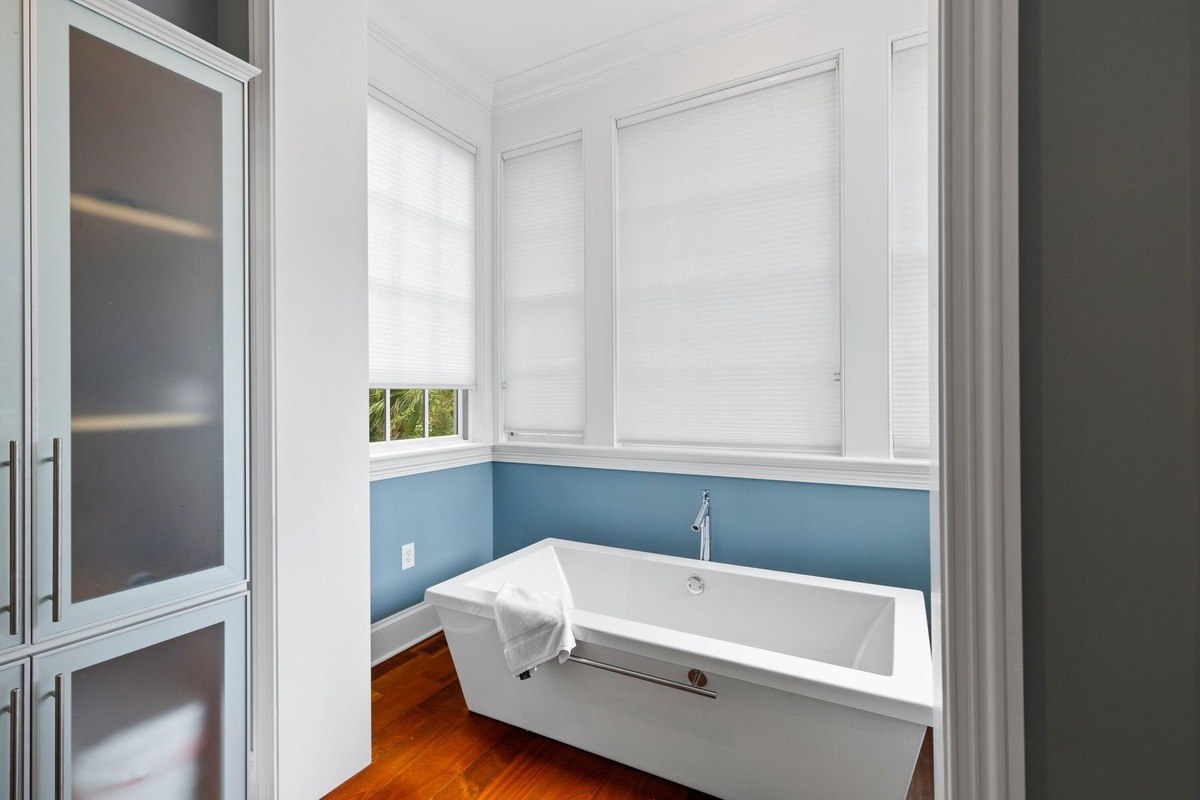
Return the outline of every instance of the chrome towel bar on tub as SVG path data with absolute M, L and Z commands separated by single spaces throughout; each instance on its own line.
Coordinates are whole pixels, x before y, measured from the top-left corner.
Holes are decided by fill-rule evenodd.
M 711 699 L 717 699 L 717 693 L 702 687 L 707 678 L 697 670 L 692 670 L 689 674 L 693 681 L 692 683 L 681 682 L 629 669 L 612 664 L 570 654 L 568 661 L 648 682 L 654 684 L 671 688 Z

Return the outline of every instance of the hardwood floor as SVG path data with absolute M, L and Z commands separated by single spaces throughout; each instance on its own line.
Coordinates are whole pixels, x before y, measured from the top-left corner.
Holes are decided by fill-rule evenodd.
M 390 800 L 711 800 L 710 796 L 586 752 L 467 711 L 445 639 L 439 634 L 372 668 L 372 709 L 373 743 L 372 764 L 328 795 L 325 800 L 362 800 L 369 797 Z M 907 800 L 933 800 L 931 739 L 927 734 Z

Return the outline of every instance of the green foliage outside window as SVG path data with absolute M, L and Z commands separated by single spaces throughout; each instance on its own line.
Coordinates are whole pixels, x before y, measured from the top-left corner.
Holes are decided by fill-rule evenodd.
M 385 442 L 386 418 L 385 397 L 386 393 L 384 389 L 372 388 L 369 392 L 369 442 Z
M 455 421 L 455 410 L 456 391 L 449 389 L 439 389 L 429 391 L 429 433 L 430 437 L 452 435 L 457 432 Z
M 426 434 L 426 389 L 397 389 L 370 388 L 369 393 L 369 442 L 378 442 L 455 435 L 459 432 L 456 422 L 458 392 L 452 389 L 428 389 L 428 409 L 429 415 L 428 434 Z

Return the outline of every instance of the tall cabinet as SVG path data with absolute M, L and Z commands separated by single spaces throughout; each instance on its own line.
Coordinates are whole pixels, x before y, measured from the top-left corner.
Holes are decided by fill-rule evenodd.
M 0 435 L 5 536 L 0 554 L 0 722 L 0 795 L 56 800 L 239 800 L 246 796 L 248 603 L 246 384 L 246 85 L 257 70 L 123 0 L 0 0 Z

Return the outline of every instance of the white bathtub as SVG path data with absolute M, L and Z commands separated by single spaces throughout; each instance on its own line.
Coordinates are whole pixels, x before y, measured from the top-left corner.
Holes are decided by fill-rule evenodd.
M 931 660 L 924 602 L 918 591 L 818 578 L 548 539 L 429 589 L 425 599 L 438 609 L 468 706 L 472 710 L 729 800 L 904 800 L 926 727 L 932 722 Z M 528 681 L 509 676 L 492 616 L 495 593 L 504 581 L 560 595 L 572 605 L 579 657 L 672 682 L 667 686 L 575 662 L 543 664 Z M 693 693 L 688 670 L 703 671 L 709 696 Z M 686 584 L 693 575 L 703 580 L 703 593 L 693 595 Z

